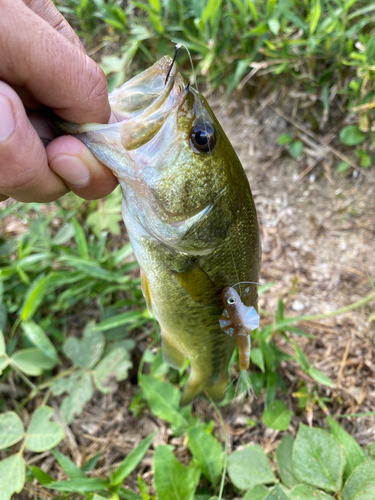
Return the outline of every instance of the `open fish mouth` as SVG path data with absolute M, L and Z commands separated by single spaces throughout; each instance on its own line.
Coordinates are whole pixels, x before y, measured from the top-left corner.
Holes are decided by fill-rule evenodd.
M 120 89 L 116 89 L 108 95 L 113 114 L 118 121 L 131 120 L 142 114 L 150 115 L 158 109 L 168 97 L 174 84 L 177 72 L 176 66 L 173 59 L 169 56 L 164 56 L 152 66 L 135 77 L 123 84 Z
M 183 80 L 174 63 L 174 59 L 168 56 L 164 56 L 151 67 L 127 82 L 121 87 L 113 91 L 109 96 L 112 113 L 116 120 L 121 123 L 120 127 L 121 141 L 122 146 L 128 151 L 138 148 L 150 141 L 159 131 L 167 119 L 184 101 L 188 93 L 188 88 L 184 84 Z

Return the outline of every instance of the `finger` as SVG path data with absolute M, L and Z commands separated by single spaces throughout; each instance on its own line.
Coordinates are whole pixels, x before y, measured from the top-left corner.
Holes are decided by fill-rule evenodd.
M 96 122 L 107 123 L 110 115 L 110 110 L 107 93 L 107 83 L 103 73 L 97 64 L 52 27 L 43 19 L 33 12 L 20 0 L 1 0 L 0 33 L 0 78 L 10 84 L 25 88 L 39 102 L 51 108 L 62 118 L 78 123 Z
M 36 14 L 46 21 L 56 30 L 60 33 L 79 49 L 85 52 L 85 50 L 80 40 L 72 28 L 63 16 L 52 3 L 50 0 L 23 0 L 26 5 Z
M 100 198 L 107 195 L 114 190 L 118 182 L 110 170 L 102 165 L 82 142 L 71 136 L 62 136 L 52 141 L 46 148 L 49 163 L 52 170 L 63 179 L 64 183 L 70 187 L 70 189 L 78 195 L 88 200 Z
M 60 177 L 50 170 L 45 149 L 36 132 L 29 121 L 22 103 L 16 92 L 4 82 L 0 82 L 0 192 L 3 196 L 7 196 L 23 202 L 46 202 L 59 198 L 69 190 Z

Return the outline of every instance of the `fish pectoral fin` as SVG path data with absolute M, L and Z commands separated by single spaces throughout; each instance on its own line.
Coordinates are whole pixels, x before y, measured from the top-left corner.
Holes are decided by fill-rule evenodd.
M 207 273 L 201 267 L 194 267 L 194 268 L 181 272 L 177 272 L 173 271 L 173 273 L 181 285 L 195 301 L 204 304 L 211 304 L 217 300 L 220 300 L 220 294 L 218 294 L 214 285 Z
M 164 362 L 173 368 L 180 370 L 184 365 L 185 361 L 185 357 L 178 349 L 178 348 L 173 345 L 161 329 L 162 345 L 162 355 Z
M 250 306 L 251 307 L 245 306 L 244 306 L 246 311 L 245 312 L 245 322 L 244 326 L 248 332 L 254 330 L 259 327 L 259 319 L 260 319 L 259 315 L 255 309 L 254 307 Z
M 147 308 L 149 312 L 152 317 L 154 316 L 153 311 L 152 302 L 151 291 L 148 278 L 147 277 L 143 269 L 141 268 L 140 267 L 141 286 L 142 292 L 146 301 Z

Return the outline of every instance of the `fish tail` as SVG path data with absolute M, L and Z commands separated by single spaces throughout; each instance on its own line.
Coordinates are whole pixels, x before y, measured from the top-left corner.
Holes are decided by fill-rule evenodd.
M 191 402 L 195 398 L 204 390 L 207 391 L 208 395 L 215 401 L 221 401 L 225 395 L 228 383 L 228 373 L 227 369 L 222 370 L 218 376 L 212 379 L 203 378 L 201 373 L 192 366 L 190 375 L 187 383 L 185 387 L 181 398 L 180 405 L 185 406 Z
M 209 396 L 216 402 L 221 401 L 225 396 L 228 384 L 228 370 L 224 369 L 214 381 L 206 386 L 205 388 Z
M 184 388 L 181 398 L 180 402 L 180 406 L 185 406 L 192 402 L 202 391 L 206 384 L 208 380 L 201 378 L 199 371 L 195 370 L 193 366 L 191 366 L 191 372 L 188 380 Z
M 250 358 L 251 342 L 250 335 L 245 333 L 244 331 L 240 331 L 236 336 L 239 354 L 239 364 L 241 370 L 247 370 L 249 367 Z

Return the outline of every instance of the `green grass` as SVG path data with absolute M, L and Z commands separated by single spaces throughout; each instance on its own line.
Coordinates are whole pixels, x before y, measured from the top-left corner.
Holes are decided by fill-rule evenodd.
M 373 20 L 375 12 L 375 3 L 367 0 L 204 0 L 159 0 L 120 2 L 97 0 L 68 0 L 58 2 L 62 11 L 69 19 L 91 48 L 99 43 L 113 43 L 119 48 L 116 53 L 102 60 L 103 67 L 110 78 L 110 88 L 122 83 L 125 74 L 133 73 L 156 61 L 163 54 L 174 52 L 170 41 L 181 42 L 191 51 L 199 80 L 204 81 L 215 87 L 223 84 L 228 92 L 242 85 L 252 75 L 272 74 L 275 80 L 281 75 L 287 76 L 289 81 L 302 87 L 308 92 L 317 96 L 320 109 L 329 112 L 331 104 L 330 96 L 336 92 L 341 96 L 340 103 L 346 110 L 358 113 L 360 125 L 366 132 L 373 115 L 374 78 L 375 62 L 375 28 Z M 189 58 L 181 53 L 179 60 L 185 72 L 191 73 Z

